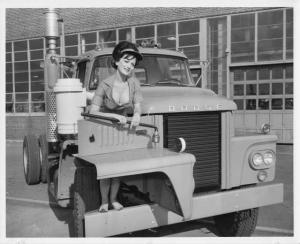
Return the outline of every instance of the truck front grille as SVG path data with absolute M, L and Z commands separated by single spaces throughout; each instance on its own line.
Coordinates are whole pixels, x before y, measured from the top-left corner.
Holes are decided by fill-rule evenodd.
M 181 137 L 185 139 L 187 147 L 186 148 L 186 152 L 194 154 L 196 158 L 196 162 L 194 166 L 193 173 L 195 184 L 195 192 L 199 192 L 208 189 L 219 189 L 221 182 L 221 116 L 220 112 L 200 112 L 194 113 L 184 113 L 164 114 L 164 147 L 176 150 L 175 139 Z

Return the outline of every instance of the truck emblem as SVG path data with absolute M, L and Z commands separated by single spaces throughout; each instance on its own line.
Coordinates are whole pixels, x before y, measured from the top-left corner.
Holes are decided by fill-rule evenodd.
M 173 105 L 169 105 L 169 112 L 175 112 L 192 111 L 206 111 L 217 110 L 221 110 L 222 108 L 222 104 L 209 105 L 205 105 L 205 104 L 203 105 L 178 105 L 180 106 Z

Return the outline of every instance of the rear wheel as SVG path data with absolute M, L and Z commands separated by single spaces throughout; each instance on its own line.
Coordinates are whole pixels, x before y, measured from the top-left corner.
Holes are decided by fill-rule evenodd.
M 257 223 L 258 213 L 258 208 L 252 208 L 254 209 L 249 209 L 231 213 L 226 214 L 217 216 L 214 217 L 216 229 L 217 229 L 219 235 L 228 237 L 229 236 L 251 236 L 253 233 L 255 229 Z
M 100 194 L 99 183 L 96 177 L 96 168 L 89 166 L 84 166 L 77 169 L 75 174 L 74 191 L 74 206 L 73 210 L 74 228 L 74 232 L 76 237 L 85 237 L 85 229 L 84 214 L 90 211 L 97 210 L 100 205 Z
M 47 182 L 47 178 L 48 160 L 48 144 L 45 133 L 44 135 L 43 133 L 42 135 L 40 135 L 38 140 L 39 144 L 39 155 L 41 167 L 41 180 L 44 184 L 45 183 Z
M 35 135 L 29 134 L 31 135 L 27 135 L 24 137 L 23 146 L 23 163 L 25 179 L 27 184 L 30 185 L 36 184 L 40 182 L 40 174 L 41 168 L 39 154 L 39 150 L 38 141 Z

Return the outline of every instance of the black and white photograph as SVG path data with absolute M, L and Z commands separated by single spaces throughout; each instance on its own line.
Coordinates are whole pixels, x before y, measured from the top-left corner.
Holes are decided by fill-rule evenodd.
M 25 4 L 17 0 L 18 4 L 5 3 L 1 9 L 3 30 L 2 45 L 6 55 L 2 55 L 3 77 L 3 100 L 5 107 L 3 122 L 3 149 L 2 180 L 3 224 L 2 235 L 3 243 L 111 243 L 249 243 L 300 244 L 297 233 L 297 168 L 294 151 L 296 116 L 294 112 L 295 77 L 299 77 L 294 61 L 297 57 L 296 26 L 298 3 L 294 1 L 283 1 L 248 3 L 230 1 L 226 4 L 205 1 L 169 4 L 141 3 L 113 1 L 107 4 L 94 1 L 71 4 Z

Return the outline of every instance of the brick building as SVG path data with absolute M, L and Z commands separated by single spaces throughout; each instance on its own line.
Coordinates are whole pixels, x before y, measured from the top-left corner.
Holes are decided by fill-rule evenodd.
M 210 88 L 220 95 L 229 97 L 237 103 L 238 109 L 235 113 L 235 126 L 237 132 L 257 131 L 262 123 L 267 122 L 271 124 L 272 133 L 277 134 L 280 142 L 293 143 L 293 8 L 167 8 L 157 7 L 153 8 L 86 8 L 58 9 L 63 21 L 64 32 L 61 36 L 57 52 L 68 55 L 76 55 L 94 48 L 99 42 L 105 46 L 113 46 L 121 40 L 130 40 L 137 43 L 147 40 L 153 40 L 161 44 L 163 48 L 181 50 L 189 57 L 192 72 L 195 78 L 202 74 L 202 87 Z M 45 87 L 43 69 L 39 66 L 47 50 L 44 37 L 44 9 L 6 9 L 6 139 L 20 139 L 29 132 L 40 134 L 44 132 L 46 127 L 45 108 Z

